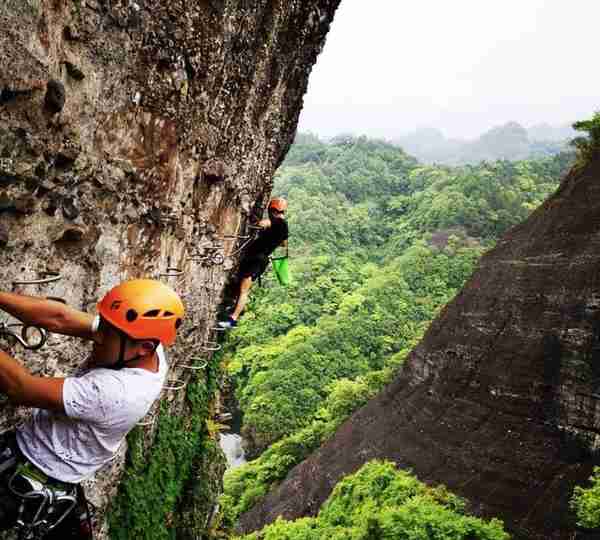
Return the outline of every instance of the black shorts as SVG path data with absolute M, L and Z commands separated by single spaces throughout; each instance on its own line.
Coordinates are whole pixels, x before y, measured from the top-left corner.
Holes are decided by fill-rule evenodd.
M 241 261 L 238 275 L 240 279 L 251 277 L 253 282 L 257 280 L 265 271 L 268 266 L 269 262 L 268 256 L 259 254 L 246 257 Z

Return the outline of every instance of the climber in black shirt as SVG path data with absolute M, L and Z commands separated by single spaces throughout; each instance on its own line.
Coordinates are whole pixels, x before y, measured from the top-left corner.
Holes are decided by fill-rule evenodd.
M 226 320 L 218 323 L 220 327 L 228 329 L 235 326 L 247 302 L 249 292 L 253 282 L 259 278 L 266 269 L 269 263 L 269 256 L 279 246 L 287 246 L 288 232 L 288 226 L 284 218 L 287 207 L 287 201 L 282 198 L 273 198 L 268 205 L 269 218 L 261 220 L 258 224 L 261 229 L 256 239 L 250 244 L 240 265 L 239 273 L 240 285 L 238 299 L 233 312 Z

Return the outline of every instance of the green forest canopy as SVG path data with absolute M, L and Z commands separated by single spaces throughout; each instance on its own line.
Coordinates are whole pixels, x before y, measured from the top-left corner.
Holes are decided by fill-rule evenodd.
M 471 274 L 482 252 L 493 245 L 501 234 L 527 217 L 558 185 L 559 179 L 573 161 L 573 154 L 562 153 L 550 158 L 517 162 L 501 161 L 456 167 L 423 165 L 394 145 L 361 137 L 338 137 L 327 144 L 312 135 L 299 135 L 277 175 L 275 193 L 289 199 L 290 246 L 294 283 L 286 289 L 271 285 L 253 292 L 251 306 L 226 344 L 222 358 L 227 363 L 244 416 L 243 433 L 254 461 L 225 475 L 224 524 L 231 525 L 277 482 L 332 434 L 339 424 L 385 385 L 442 307 L 451 300 Z

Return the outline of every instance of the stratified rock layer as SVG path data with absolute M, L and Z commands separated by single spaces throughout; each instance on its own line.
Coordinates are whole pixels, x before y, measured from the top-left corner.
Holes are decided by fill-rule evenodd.
M 309 73 L 320 51 L 339 0 L 1 0 L 0 5 L 0 241 L 0 286 L 30 294 L 59 297 L 79 308 L 92 311 L 99 296 L 122 279 L 144 276 L 164 279 L 182 294 L 188 311 L 178 344 L 170 350 L 171 377 L 185 383 L 191 372 L 183 367 L 207 340 L 214 340 L 211 330 L 227 277 L 236 265 L 249 216 L 260 211 L 271 191 L 273 174 L 293 139 Z M 47 346 L 37 353 L 9 349 L 35 372 L 60 376 L 73 373 L 89 353 L 85 343 L 52 335 Z M 122 454 L 109 471 L 104 470 L 87 484 L 91 500 L 102 507 L 115 491 L 121 471 Z M 25 412 L 5 405 L 0 413 L 0 431 L 12 427 Z M 185 414 L 184 392 L 165 391 L 163 399 L 170 401 L 173 414 Z M 14 284 L 18 277 L 26 281 L 45 276 L 47 272 L 59 272 L 63 279 L 43 284 Z M 148 421 L 147 446 L 152 444 L 153 426 Z
M 567 505 L 575 484 L 584 483 L 591 471 L 600 432 L 600 156 L 588 166 L 571 171 L 555 194 L 523 224 L 511 230 L 483 259 L 470 281 L 436 319 L 393 383 L 344 423 L 327 444 L 290 472 L 286 480 L 241 519 L 244 530 L 256 530 L 281 515 L 288 519 L 316 514 L 338 480 L 373 458 L 393 460 L 400 467 L 412 469 L 424 481 L 447 484 L 448 488 L 472 500 L 471 510 L 483 516 L 500 516 L 517 539 L 541 540 L 574 538 L 574 520 Z

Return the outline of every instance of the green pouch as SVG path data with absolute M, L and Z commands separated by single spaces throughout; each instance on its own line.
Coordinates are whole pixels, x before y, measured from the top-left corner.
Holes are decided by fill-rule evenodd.
M 272 258 L 272 263 L 274 271 L 280 285 L 284 286 L 288 286 L 290 282 L 289 259 L 287 255 L 280 257 Z

